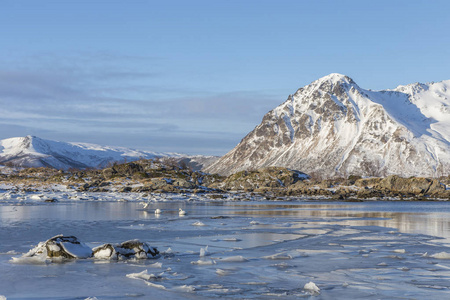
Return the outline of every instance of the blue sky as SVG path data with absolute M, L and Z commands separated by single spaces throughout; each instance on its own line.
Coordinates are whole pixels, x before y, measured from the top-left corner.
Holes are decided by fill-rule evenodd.
M 64 141 L 86 142 L 158 151 L 173 151 L 194 154 L 225 154 L 259 123 L 266 112 L 285 101 L 289 94 L 323 76 L 336 72 L 350 76 L 363 88 L 386 89 L 409 83 L 449 80 L 450 60 L 450 1 L 243 1 L 121 1 L 107 0 L 47 1 L 1 0 L 0 8 L 0 139 L 31 134 L 43 138 Z

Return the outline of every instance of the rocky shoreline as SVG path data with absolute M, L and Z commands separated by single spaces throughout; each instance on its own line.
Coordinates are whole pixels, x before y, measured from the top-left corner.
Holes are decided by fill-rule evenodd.
M 131 192 L 148 194 L 157 193 L 183 193 L 206 194 L 211 198 L 226 198 L 227 193 L 242 193 L 261 196 L 269 200 L 290 197 L 316 197 L 346 201 L 379 200 L 389 200 L 393 199 L 426 201 L 435 200 L 450 200 L 450 189 L 446 189 L 450 182 L 450 176 L 438 178 L 426 178 L 416 177 L 404 178 L 394 175 L 382 178 L 362 178 L 358 176 L 323 180 L 316 180 L 301 172 L 279 167 L 271 167 L 255 170 L 237 172 L 227 177 L 216 175 L 207 174 L 200 171 L 194 171 L 187 166 L 171 160 L 141 160 L 135 162 L 120 164 L 115 164 L 103 169 L 79 170 L 71 170 L 65 171 L 48 168 L 30 168 L 18 170 L 11 169 L 0 174 L 0 184 L 27 192 L 35 192 L 43 187 L 62 186 L 68 189 L 80 192 L 110 192 L 127 193 Z

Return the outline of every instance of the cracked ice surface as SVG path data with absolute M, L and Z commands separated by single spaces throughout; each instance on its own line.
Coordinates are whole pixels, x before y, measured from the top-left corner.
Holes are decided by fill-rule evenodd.
M 413 298 L 444 299 L 450 297 L 450 228 L 447 221 L 450 216 L 450 210 L 445 202 L 374 202 L 352 203 L 316 201 L 202 201 L 192 203 L 179 201 L 152 202 L 145 211 L 138 202 L 109 201 L 65 202 L 31 205 L 18 205 L 11 201 L 0 205 L 0 267 L 2 275 L 0 294 L 8 299 L 114 299 L 130 297 L 184 299 L 205 299 L 219 297 L 234 299 L 250 298 L 263 299 L 294 299 L 313 296 L 317 299 L 349 299 L 406 299 Z M 91 259 L 79 259 L 57 263 L 53 262 L 13 264 L 11 257 L 18 257 L 40 242 L 60 233 L 76 236 L 92 248 L 107 242 L 117 243 L 135 238 L 150 243 L 161 251 L 161 258 L 153 260 L 101 261 Z M 177 210 L 181 207 L 189 214 L 180 218 Z M 159 207 L 163 212 L 160 216 L 153 213 Z

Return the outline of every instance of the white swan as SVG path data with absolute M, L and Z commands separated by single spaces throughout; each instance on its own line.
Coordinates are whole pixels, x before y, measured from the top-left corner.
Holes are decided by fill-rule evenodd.
M 158 215 L 162 213 L 162 209 L 161 211 L 158 207 L 155 211 L 155 214 Z
M 182 208 L 179 208 L 179 215 L 182 216 L 186 215 L 186 213 L 183 209 L 182 211 Z
M 142 204 L 144 209 L 148 207 L 149 205 L 148 201 L 147 203 L 141 202 L 141 204 Z

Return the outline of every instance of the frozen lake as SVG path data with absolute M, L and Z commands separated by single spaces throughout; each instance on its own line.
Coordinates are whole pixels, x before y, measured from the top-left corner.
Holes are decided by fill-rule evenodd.
M 366 202 L 356 203 L 315 201 L 169 201 L 152 203 L 146 210 L 138 201 L 62 201 L 55 203 L 18 202 L 13 200 L 0 203 L 0 294 L 9 299 L 204 299 L 224 297 L 234 299 L 295 299 L 299 298 L 330 299 L 450 299 L 450 204 L 445 202 Z M 73 235 L 91 247 L 106 243 L 118 243 L 132 239 L 138 239 L 158 248 L 163 254 L 159 259 L 115 261 L 83 259 L 59 263 L 13 263 L 11 258 L 20 256 L 39 243 L 59 234 Z M 311 281 L 321 290 L 317 293 L 303 287 Z M 178 216 L 180 206 L 187 212 L 187 216 Z M 163 212 L 158 217 L 152 212 L 159 207 Z

